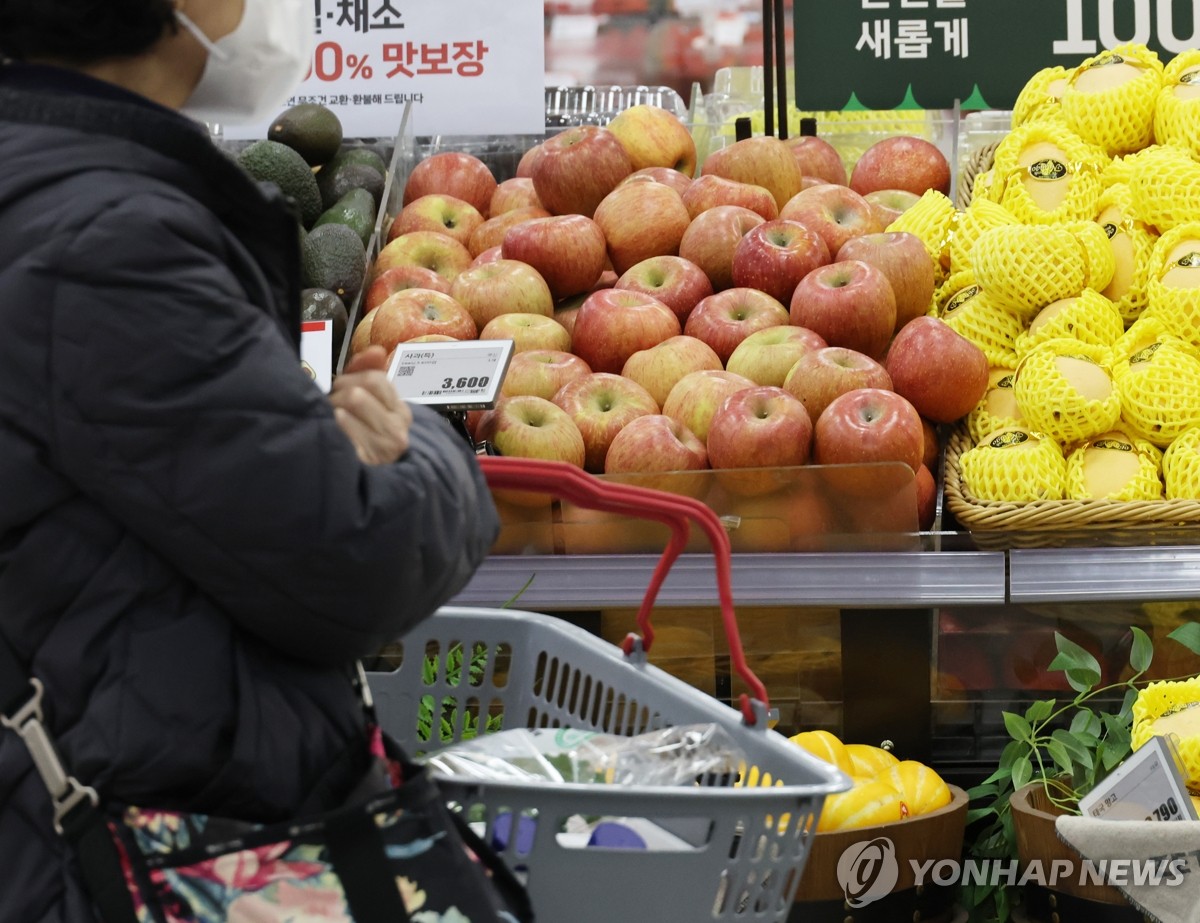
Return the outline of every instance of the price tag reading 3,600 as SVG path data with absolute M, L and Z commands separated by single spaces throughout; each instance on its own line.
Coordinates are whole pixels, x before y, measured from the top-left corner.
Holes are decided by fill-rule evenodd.
M 400 344 L 396 349 L 389 371 L 389 376 L 401 397 L 411 402 L 427 404 L 437 409 L 448 410 L 484 409 L 494 405 L 514 349 L 512 340 L 477 341 Z

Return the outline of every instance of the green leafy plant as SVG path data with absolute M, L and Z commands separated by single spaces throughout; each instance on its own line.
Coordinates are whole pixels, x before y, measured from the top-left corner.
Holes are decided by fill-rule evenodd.
M 1010 799 L 1014 792 L 1031 782 L 1040 782 L 1049 801 L 1064 813 L 1078 814 L 1078 800 L 1131 753 L 1132 708 L 1153 660 L 1154 644 L 1144 630 L 1133 626 L 1129 659 L 1130 675 L 1122 681 L 1101 686 L 1102 670 L 1094 655 L 1056 631 L 1055 638 L 1057 654 L 1047 669 L 1062 673 L 1074 696 L 1036 700 L 1021 714 L 1005 711 L 1002 715 L 1010 740 L 1002 752 L 997 770 L 968 792 L 972 805 L 966 820 L 975 836 L 966 846 L 966 857 L 975 860 L 1016 860 L 1017 850 Z M 960 899 L 974 921 L 1008 921 L 1020 889 L 1013 886 L 971 883 L 963 886 Z M 1200 625 L 1186 622 L 1167 637 L 1200 655 Z M 1120 703 L 1116 711 L 1103 711 L 1102 704 L 1114 705 L 1119 697 Z

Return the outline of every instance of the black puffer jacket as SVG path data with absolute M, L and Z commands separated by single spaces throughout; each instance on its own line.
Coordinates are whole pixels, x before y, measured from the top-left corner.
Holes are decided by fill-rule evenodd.
M 45 69 L 0 67 L 0 629 L 46 687 L 51 727 L 70 769 L 110 799 L 268 820 L 286 817 L 304 801 L 336 802 L 364 765 L 364 717 L 348 681 L 348 664 L 424 617 L 461 588 L 496 534 L 495 512 L 467 445 L 435 414 L 415 406 L 410 452 L 394 466 L 363 466 L 298 361 L 298 230 L 285 204 L 264 192 L 185 118 L 95 82 Z M 52 826 L 47 798 L 17 737 L 0 731 L 0 923 L 72 923 L 93 919 Z

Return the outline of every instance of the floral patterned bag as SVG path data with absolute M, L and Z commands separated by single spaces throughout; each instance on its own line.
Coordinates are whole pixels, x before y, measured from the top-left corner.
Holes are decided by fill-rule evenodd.
M 534 919 L 525 892 L 501 860 L 447 806 L 425 768 L 402 760 L 391 764 L 404 774 L 400 784 L 331 813 L 265 826 L 214 817 L 129 807 L 110 820 L 138 923 L 497 923 L 525 923 Z

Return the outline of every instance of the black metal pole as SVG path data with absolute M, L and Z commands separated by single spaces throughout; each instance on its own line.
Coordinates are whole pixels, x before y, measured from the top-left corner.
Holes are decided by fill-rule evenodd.
M 784 9 L 784 0 L 773 0 L 774 8 L 776 88 L 778 111 L 778 137 L 785 140 L 788 136 L 787 77 L 786 35 Z
M 774 56 L 774 13 L 773 0 L 763 0 L 762 5 L 763 35 L 763 64 L 762 73 L 763 83 L 764 129 L 767 136 L 775 135 L 774 116 L 774 75 L 772 63 Z

